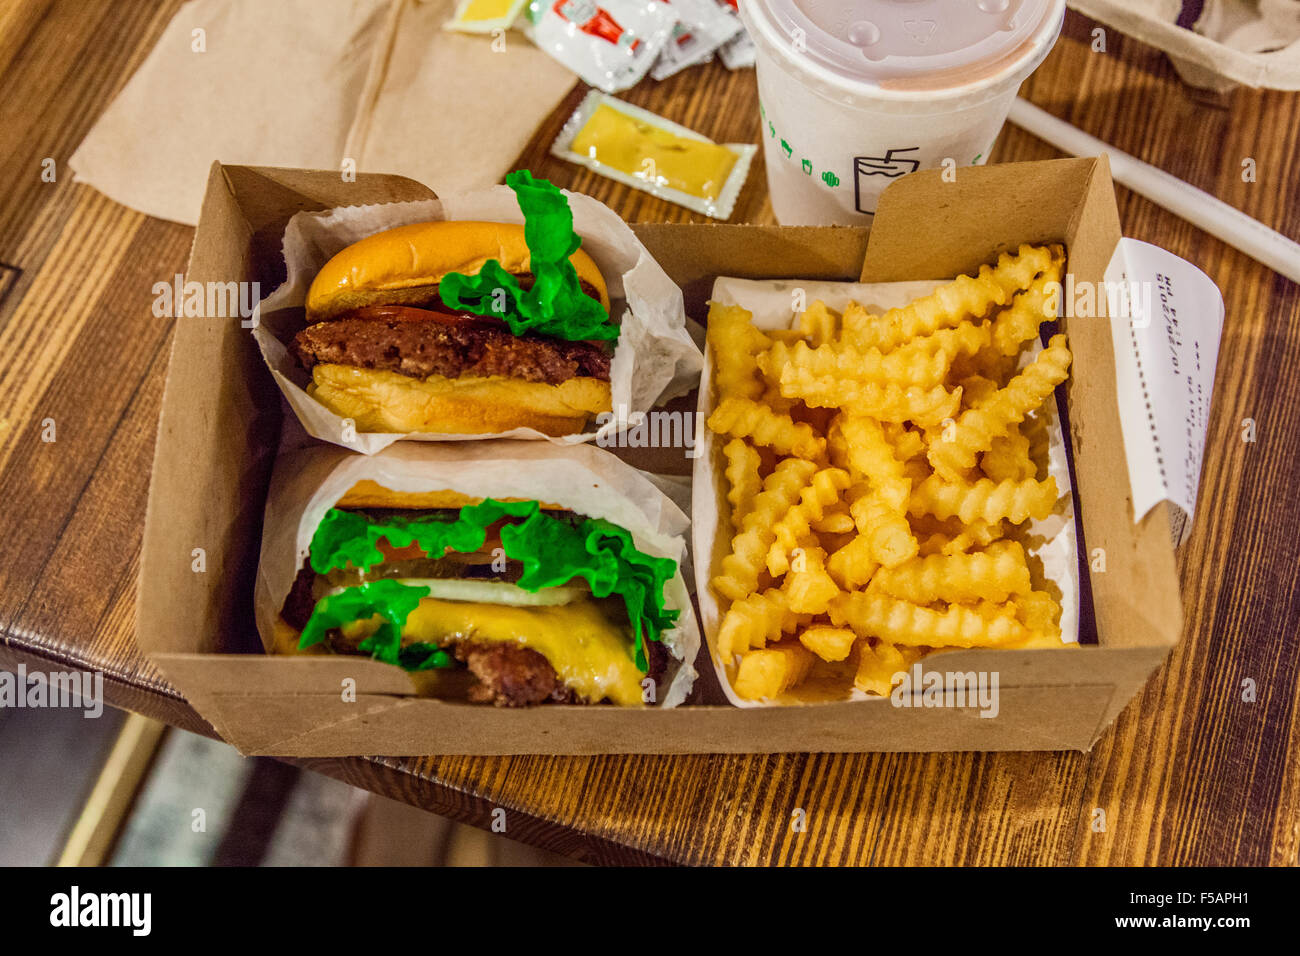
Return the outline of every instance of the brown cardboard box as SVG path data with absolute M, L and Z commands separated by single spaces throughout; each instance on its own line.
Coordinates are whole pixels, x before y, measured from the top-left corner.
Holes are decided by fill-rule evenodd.
M 400 696 L 409 687 L 406 676 L 382 664 L 353 658 L 278 658 L 262 655 L 250 608 L 260 520 L 279 428 L 280 400 L 248 331 L 235 319 L 179 318 L 162 411 L 143 549 L 137 632 L 141 647 L 225 738 L 245 753 L 309 756 L 360 754 L 867 751 L 1088 749 L 1169 652 L 1181 632 L 1181 605 L 1164 504 L 1135 525 L 1125 471 L 1109 320 L 1076 320 L 1067 326 L 1075 358 L 1067 401 L 1082 535 L 1088 549 L 1105 548 L 1107 572 L 1085 577 L 1084 639 L 1098 642 L 1077 651 L 959 651 L 941 655 L 945 671 L 995 668 L 1000 674 L 999 715 L 985 720 L 974 708 L 896 708 L 884 700 L 751 710 L 725 706 L 703 658 L 697 703 L 669 711 L 560 706 L 513 712 Z M 636 233 L 687 294 L 688 312 L 698 317 L 715 275 L 885 281 L 964 273 L 1021 242 L 1065 241 L 1075 279 L 1100 282 L 1121 232 L 1106 160 L 1082 159 L 972 168 L 948 184 L 937 171 L 904 177 L 886 192 L 869 238 L 856 228 L 643 224 Z M 288 218 L 298 210 L 429 197 L 429 190 L 402 177 L 367 175 L 345 184 L 336 173 L 214 165 L 189 267 L 192 281 L 258 280 L 267 291 L 279 281 L 278 239 Z M 345 676 L 357 679 L 357 702 L 344 702 L 340 682 Z M 195 571 L 197 548 L 203 548 L 205 571 Z

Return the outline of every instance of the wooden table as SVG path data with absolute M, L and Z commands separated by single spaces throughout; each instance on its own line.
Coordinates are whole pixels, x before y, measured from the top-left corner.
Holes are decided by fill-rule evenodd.
M 314 769 L 471 823 L 488 825 L 492 807 L 507 807 L 510 836 L 593 861 L 715 863 L 1297 864 L 1300 854 L 1300 499 L 1295 489 L 1300 420 L 1291 404 L 1300 385 L 1300 288 L 1122 188 L 1119 197 L 1126 234 L 1161 245 L 1203 267 L 1225 292 L 1227 315 L 1195 533 L 1180 555 L 1187 625 L 1185 640 L 1091 753 L 360 759 L 302 761 Z M 130 211 L 73 182 L 65 160 L 152 45 L 180 2 L 11 0 L 0 11 L 0 262 L 7 264 L 0 282 L 0 666 L 102 668 L 110 702 L 202 733 L 212 731 L 134 648 L 133 616 L 141 530 L 171 326 L 151 316 L 151 284 L 185 268 L 192 231 Z M 1243 90 L 1212 97 L 1182 85 L 1162 54 L 1107 30 L 1107 53 L 1090 50 L 1092 23 L 1071 14 L 1065 37 L 1025 88 L 1031 100 L 1082 128 L 1203 188 L 1289 235 L 1300 235 L 1300 95 Z M 753 74 L 708 66 L 634 89 L 626 98 L 722 141 L 758 141 L 759 127 Z M 690 221 L 694 214 L 547 157 L 547 146 L 583 93 L 577 89 L 543 125 L 517 164 L 606 201 L 630 221 Z M 733 221 L 773 222 L 760 161 L 739 200 Z M 1054 149 L 1008 126 L 994 161 L 1051 158 Z M 806 810 L 807 832 L 791 832 L 791 811 Z M 57 161 L 57 183 L 39 177 L 46 156 Z M 1256 182 L 1242 181 L 1245 159 L 1255 160 Z M 1105 809 L 1106 830 L 1093 831 L 1094 808 Z M 1256 441 L 1242 441 L 1244 419 L 1255 421 Z M 1254 680 L 1257 700 L 1243 703 L 1242 684 Z

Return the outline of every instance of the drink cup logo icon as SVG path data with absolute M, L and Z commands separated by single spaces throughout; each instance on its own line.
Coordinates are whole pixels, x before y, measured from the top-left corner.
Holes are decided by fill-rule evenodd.
M 919 45 L 925 45 L 935 34 L 937 27 L 936 21 L 929 19 L 907 19 L 903 24 L 905 30 L 911 39 Z
M 868 177 L 879 176 L 894 179 L 917 170 L 920 165 L 919 160 L 906 155 L 917 151 L 921 147 L 889 148 L 883 157 L 854 157 L 855 203 L 857 211 L 869 215 L 874 214 L 874 209 L 864 208 L 864 198 L 874 198 L 878 191 L 867 181 Z

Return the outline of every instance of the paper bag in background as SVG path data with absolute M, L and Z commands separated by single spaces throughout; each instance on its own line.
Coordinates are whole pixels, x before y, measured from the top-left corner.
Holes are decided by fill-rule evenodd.
M 446 219 L 521 223 L 523 219 L 514 192 L 504 185 L 464 192 L 438 191 L 439 200 L 346 207 L 325 211 L 295 214 L 286 227 L 283 248 L 288 278 L 260 304 L 260 322 L 254 334 L 279 387 L 296 416 L 310 436 L 370 455 L 403 438 L 425 441 L 462 441 L 487 438 L 547 439 L 548 435 L 527 427 L 496 434 L 397 433 L 356 431 L 350 422 L 309 396 L 304 388 L 311 379 L 285 347 L 303 322 L 302 308 L 310 284 L 324 263 L 346 246 L 373 233 L 409 223 Z M 594 198 L 565 191 L 583 247 L 599 267 L 607 283 L 612 315 L 620 319 L 621 330 L 610 367 L 612 414 L 596 421 L 597 430 L 549 439 L 560 445 L 607 439 L 628 426 L 633 415 L 689 391 L 696 383 L 704 359 L 687 329 L 682 294 L 621 217 Z
M 574 75 L 515 32 L 506 33 L 504 50 L 493 38 L 457 34 L 442 29 L 455 0 L 192 0 L 179 10 L 144 63 L 102 115 L 69 161 L 78 178 L 119 202 L 150 215 L 192 225 L 197 222 L 211 162 L 342 170 L 344 159 L 355 160 L 357 170 L 398 173 L 450 189 L 476 188 L 501 181 L 541 122 L 574 85 Z

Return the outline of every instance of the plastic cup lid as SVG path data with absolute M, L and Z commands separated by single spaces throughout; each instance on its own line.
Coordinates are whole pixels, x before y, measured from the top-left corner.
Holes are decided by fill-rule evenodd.
M 804 57 L 849 79 L 879 83 L 915 79 L 924 75 L 999 63 L 1033 39 L 1051 13 L 1058 12 L 1056 0 L 743 0 L 742 5 L 750 15 L 767 19 Z

